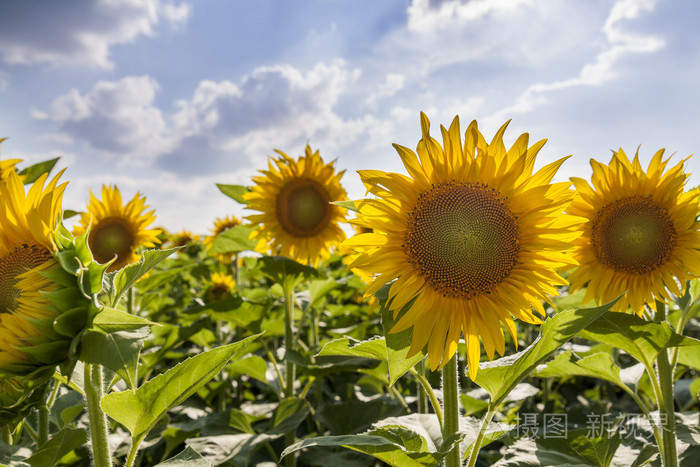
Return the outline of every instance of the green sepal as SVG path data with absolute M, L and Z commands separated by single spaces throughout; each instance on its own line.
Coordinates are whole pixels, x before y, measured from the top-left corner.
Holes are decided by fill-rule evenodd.
M 56 317 L 53 322 L 53 329 L 58 333 L 64 336 L 72 338 L 78 334 L 83 329 L 84 329 L 87 323 L 87 317 L 84 307 L 77 307 L 65 311 Z
M 55 158 L 40 162 L 39 162 L 24 168 L 18 172 L 18 175 L 25 177 L 23 183 L 26 185 L 34 183 L 37 179 L 43 175 L 44 173 L 49 174 L 56 164 L 60 158 Z
M 18 347 L 22 352 L 33 357 L 33 360 L 42 364 L 50 364 L 55 365 L 65 358 L 68 353 L 70 346 L 70 341 L 61 340 L 61 341 L 42 343 L 30 346 L 22 347 Z
M 244 199 L 243 195 L 252 191 L 249 187 L 242 185 L 233 185 L 221 184 L 217 183 L 216 185 L 222 193 L 238 202 L 242 204 L 248 204 L 248 201 Z

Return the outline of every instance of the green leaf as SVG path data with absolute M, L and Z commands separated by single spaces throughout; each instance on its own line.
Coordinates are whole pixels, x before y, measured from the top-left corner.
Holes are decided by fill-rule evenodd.
M 546 364 L 545 368 L 536 370 L 536 376 L 546 378 L 572 376 L 574 375 L 591 377 L 605 380 L 621 387 L 626 387 L 620 376 L 620 369 L 614 362 L 610 354 L 603 352 L 595 353 L 582 358 L 577 357 L 567 350 Z
M 173 248 L 164 250 L 145 250 L 138 262 L 127 266 L 120 270 L 114 273 L 106 274 L 103 286 L 105 291 L 109 297 L 109 306 L 115 307 L 127 291 L 145 274 L 156 265 L 180 248 Z
M 188 446 L 181 452 L 178 455 L 156 465 L 155 467 L 211 467 L 212 463 L 195 450 Z
M 142 440 L 148 432 L 168 411 L 188 398 L 215 376 L 230 360 L 243 353 L 251 342 L 258 338 L 261 333 L 234 343 L 216 348 L 185 360 L 169 370 L 145 383 L 135 391 L 114 392 L 103 397 L 101 406 L 108 415 L 128 429 L 132 435 L 133 440 L 138 441 Z
M 227 366 L 227 370 L 230 378 L 234 379 L 242 375 L 246 375 L 259 381 L 265 384 L 268 384 L 266 373 L 267 369 L 267 364 L 265 360 L 259 356 L 253 355 L 234 362 Z
M 314 280 L 310 282 L 309 286 L 310 302 L 309 306 L 314 307 L 319 305 L 322 301 L 328 297 L 329 292 L 339 287 L 340 283 L 336 280 L 331 278 L 332 279 L 318 280 Z
M 687 366 L 696 370 L 700 370 L 700 341 L 686 336 L 684 336 L 683 343 L 679 348 L 678 359 L 678 363 Z
M 397 333 L 391 333 L 390 330 L 400 318 L 411 306 L 412 302 L 402 309 L 395 320 L 391 311 L 382 306 L 381 309 L 382 324 L 386 341 L 387 360 L 389 365 L 390 385 L 392 385 L 401 377 L 425 357 L 424 351 L 420 351 L 415 355 L 410 358 L 406 358 L 412 341 L 413 327 Z
M 216 236 L 210 249 L 210 253 L 235 253 L 243 251 L 250 251 L 254 250 L 257 242 L 249 238 L 250 235 L 256 228 L 245 225 L 238 225 L 228 229 Z
M 39 450 L 24 461 L 33 466 L 40 467 L 56 465 L 58 460 L 75 449 L 81 446 L 87 442 L 87 432 L 83 429 L 65 428 L 50 437 L 48 442 L 41 446 Z
M 116 372 L 118 376 L 124 380 L 130 389 L 135 389 L 138 383 L 137 371 L 139 354 L 149 333 L 148 328 L 142 327 L 133 331 L 122 331 L 107 333 L 96 331 L 88 331 L 83 334 L 81 341 L 80 359 L 85 362 L 99 364 Z
M 303 280 L 316 278 L 319 274 L 315 268 L 307 266 L 285 257 L 279 256 L 264 256 L 258 260 L 262 263 L 261 272 L 282 286 L 286 281 L 288 286 L 293 287 Z
M 243 197 L 244 194 L 252 191 L 246 186 L 241 185 L 237 185 L 219 184 L 217 183 L 216 185 L 222 193 L 238 202 L 242 204 L 248 204 L 246 200 Z
M 296 429 L 306 418 L 311 409 L 310 405 L 305 399 L 293 398 L 288 398 L 281 401 L 275 413 L 271 428 L 266 432 L 269 434 L 284 434 Z
M 35 182 L 39 177 L 45 173 L 49 174 L 60 158 L 52 159 L 40 162 L 27 167 L 19 171 L 19 175 L 23 175 L 27 178 L 24 179 L 24 184 L 30 184 Z
M 607 313 L 609 309 L 615 302 L 598 307 L 583 309 L 562 311 L 549 318 L 541 325 L 539 338 L 524 350 L 516 354 L 493 361 L 480 364 L 475 383 L 484 389 L 490 394 L 493 407 L 499 406 L 511 390 L 562 345 L 597 319 Z
M 135 331 L 148 326 L 157 324 L 144 318 L 113 308 L 106 307 L 97 314 L 93 321 L 93 327 L 107 333 L 123 331 Z
M 345 337 L 331 341 L 325 344 L 317 356 L 349 356 L 369 358 L 379 360 L 387 361 L 387 350 L 384 337 L 375 337 L 365 341 L 359 341 L 350 337 L 346 336 Z
M 622 313 L 608 313 L 598 319 L 581 332 L 579 336 L 595 341 L 612 345 L 626 352 L 638 361 L 642 363 L 648 368 L 652 366 L 659 353 L 663 349 L 688 343 L 684 337 L 675 333 L 666 323 L 649 322 L 634 315 Z

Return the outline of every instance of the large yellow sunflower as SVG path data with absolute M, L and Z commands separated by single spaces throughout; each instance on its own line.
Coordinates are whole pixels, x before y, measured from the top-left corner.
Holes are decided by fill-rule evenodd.
M 346 199 L 346 193 L 339 181 L 345 171 L 335 172 L 334 162 L 325 164 L 318 151 L 313 152 L 308 144 L 305 149 L 305 154 L 296 161 L 280 151 L 275 151 L 282 156 L 270 162 L 268 170 L 260 172 L 264 175 L 252 178 L 256 185 L 243 197 L 248 203 L 247 209 L 261 211 L 261 214 L 252 215 L 246 218 L 260 227 L 251 234 L 251 238 L 259 241 L 259 249 L 264 251 L 271 247 L 273 251 L 301 262 L 316 264 L 320 259 L 329 258 L 329 248 L 345 239 L 345 234 L 338 224 L 344 220 L 345 209 L 329 203 Z
M 53 321 L 56 311 L 46 293 L 57 290 L 61 287 L 49 278 L 61 266 L 52 254 L 57 249 L 53 237 L 61 212 L 61 201 L 67 183 L 58 185 L 60 174 L 55 177 L 44 187 L 48 174 L 42 175 L 25 195 L 25 189 L 20 177 L 13 171 L 9 171 L 0 183 L 0 373 L 23 373 L 46 361 L 36 361 L 44 357 L 37 353 L 27 353 L 28 348 L 41 342 L 43 338 L 48 338 L 46 329 L 41 329 L 40 322 L 46 320 Z M 64 348 L 67 344 L 63 342 L 58 345 Z
M 646 172 L 642 169 L 637 152 L 632 162 L 621 148 L 613 156 L 608 166 L 591 159 L 593 171 L 592 186 L 581 178 L 572 178 L 578 193 L 567 212 L 587 219 L 583 234 L 575 243 L 574 256 L 581 265 L 569 277 L 573 291 L 587 285 L 585 300 L 594 299 L 599 303 L 609 302 L 626 292 L 625 296 L 614 305 L 613 310 L 624 311 L 630 308 L 641 317 L 645 303 L 656 310 L 655 300 L 664 301 L 670 298 L 669 291 L 680 296 L 686 280 L 693 278 L 700 269 L 700 223 L 696 219 L 698 212 L 698 190 L 684 192 L 684 185 L 688 177 L 683 171 L 685 159 L 664 173 L 669 160 L 663 160 L 663 148 L 652 157 Z
M 102 200 L 98 200 L 91 191 L 87 212 L 81 213 L 80 223 L 74 227 L 74 235 L 80 235 L 90 226 L 88 242 L 95 260 L 103 264 L 117 257 L 107 270 L 109 272 L 117 270 L 138 260 L 137 250 L 141 247 L 154 247 L 158 240 L 159 229 L 147 229 L 155 220 L 154 210 L 146 212 L 145 198 L 138 193 L 127 203 L 123 204 L 122 198 L 118 188 L 114 186 L 110 187 L 103 185 L 102 190 Z
M 455 118 L 448 130 L 442 127 L 443 147 L 429 135 L 429 119 L 421 112 L 422 137 L 417 147 L 418 156 L 408 148 L 394 144 L 410 176 L 373 170 L 359 171 L 366 188 L 377 198 L 362 201 L 357 223 L 374 231 L 348 239 L 345 244 L 355 246 L 361 254 L 351 266 L 367 270 L 378 276 L 367 290 L 368 296 L 396 278 L 389 290 L 387 305 L 397 317 L 402 308 L 413 301 L 412 305 L 389 332 L 395 333 L 413 327 L 409 358 L 427 346 L 431 370 L 441 368 L 454 356 L 461 333 L 465 337 L 471 379 L 475 378 L 481 353 L 480 336 L 489 359 L 493 359 L 495 349 L 502 356 L 506 347 L 502 323 L 517 343 L 514 317 L 529 323 L 542 323 L 533 310 L 544 316 L 542 301 L 557 293 L 556 286 L 567 282 L 555 272 L 555 268 L 575 264 L 565 252 L 578 233 L 573 229 L 577 221 L 562 215 L 573 194 L 569 183 L 549 183 L 566 157 L 548 165 L 533 174 L 535 157 L 545 141 L 540 141 L 528 148 L 528 134 L 522 134 L 508 151 L 502 139 L 507 124 L 503 125 L 488 145 L 474 120 L 468 127 L 462 144 L 459 119 Z

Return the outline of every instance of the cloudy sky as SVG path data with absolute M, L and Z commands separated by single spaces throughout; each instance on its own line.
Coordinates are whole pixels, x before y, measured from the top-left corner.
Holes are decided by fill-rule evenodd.
M 677 160 L 700 150 L 700 36 L 697 32 L 700 3 L 693 0 L 301 0 L 226 1 L 222 0 L 75 0 L 70 2 L 0 0 L 0 136 L 10 137 L 2 145 L 2 158 L 19 157 L 30 163 L 58 156 L 70 182 L 63 207 L 84 210 L 89 188 L 98 193 L 102 183 L 116 183 L 128 199 L 139 190 L 157 212 L 159 225 L 207 234 L 215 218 L 244 211 L 218 191 L 214 183 L 245 184 L 277 148 L 296 158 L 308 143 L 347 172 L 342 180 L 352 199 L 364 196 L 356 169 L 403 171 L 391 142 L 414 148 L 420 136 L 419 111 L 426 111 L 433 124 L 434 136 L 458 114 L 464 127 L 475 118 L 488 140 L 504 121 L 513 119 L 506 134 L 507 146 L 525 131 L 533 141 L 548 138 L 538 164 L 571 154 L 557 179 L 590 175 L 589 158 L 608 162 L 612 148 L 634 153 L 638 145 L 644 163 L 662 146 Z M 700 155 L 689 159 L 688 172 L 698 172 Z M 692 174 L 691 184 L 700 184 L 700 176 Z

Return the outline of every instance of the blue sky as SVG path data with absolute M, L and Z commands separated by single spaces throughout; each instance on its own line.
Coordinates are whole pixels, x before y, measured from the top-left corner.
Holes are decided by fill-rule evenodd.
M 458 114 L 464 127 L 475 118 L 488 140 L 507 119 L 513 119 L 505 136 L 508 145 L 525 131 L 533 141 L 548 138 L 539 160 L 540 165 L 570 154 L 557 179 L 590 175 L 590 157 L 607 163 L 614 148 L 633 154 L 639 145 L 643 163 L 663 146 L 676 162 L 700 149 L 700 35 L 696 33 L 700 2 L 685 0 L 365 0 L 269 1 L 76 0 L 69 2 L 0 0 L 0 136 L 10 137 L 2 145 L 2 158 L 19 157 L 30 163 L 61 155 L 69 185 L 63 206 L 83 210 L 90 190 L 99 192 L 102 183 L 116 183 L 128 199 L 139 190 L 156 210 L 159 225 L 207 234 L 216 217 L 245 214 L 241 207 L 218 192 L 214 183 L 247 184 L 277 148 L 296 158 L 307 143 L 346 172 L 342 181 L 352 199 L 364 196 L 357 169 L 404 171 L 391 144 L 395 142 L 413 148 L 420 137 L 419 112 L 423 109 L 431 119 L 434 136 Z M 687 163 L 692 185 L 700 184 L 696 155 Z

